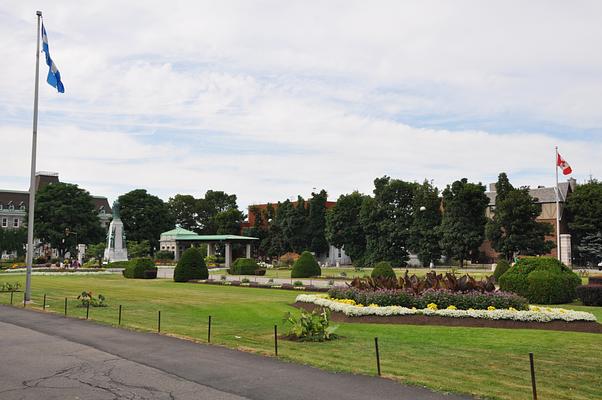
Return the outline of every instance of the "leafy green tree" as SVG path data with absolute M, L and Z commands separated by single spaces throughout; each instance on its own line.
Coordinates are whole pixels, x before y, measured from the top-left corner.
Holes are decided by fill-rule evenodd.
M 296 204 L 292 203 L 288 200 L 282 203 L 283 208 L 282 213 L 279 207 L 278 212 L 282 218 L 280 220 L 285 242 L 287 243 L 287 247 L 291 248 L 295 253 L 301 253 L 309 248 L 310 242 L 308 228 L 308 212 L 305 201 L 301 196 L 298 196 Z
M 145 257 L 149 256 L 150 248 L 150 244 L 148 240 L 137 241 L 127 240 L 127 250 L 129 258 L 138 258 Z
M 323 189 L 318 193 L 312 193 L 312 197 L 308 200 L 308 221 L 307 225 L 309 238 L 309 248 L 314 254 L 319 255 L 328 251 L 329 246 L 325 236 L 327 192 Z
M 259 208 L 254 206 L 250 206 L 249 213 L 253 215 L 254 219 L 254 224 L 250 227 L 243 229 L 243 235 L 253 237 L 259 238 L 259 245 L 256 250 L 261 258 L 267 254 L 266 250 L 265 241 L 268 237 L 269 231 L 269 226 L 268 222 L 266 218 L 266 213 Z
M 572 221 L 568 224 L 572 235 L 572 242 L 575 244 L 576 256 L 584 259 L 584 261 L 595 262 L 592 258 L 592 253 L 588 252 L 582 253 L 581 248 L 589 246 L 584 241 L 586 237 L 602 234 L 602 182 L 592 179 L 585 184 L 578 185 L 573 193 L 568 197 L 566 206 L 570 214 Z
M 25 246 L 27 242 L 27 228 L 22 227 L 15 229 L 0 229 L 0 255 L 3 251 L 7 251 L 9 253 L 16 251 L 18 256 L 23 256 L 25 252 Z
M 260 245 L 260 249 L 269 257 L 278 257 L 291 249 L 287 247 L 287 245 L 284 239 L 282 229 L 284 209 L 282 203 L 278 203 L 276 209 L 270 204 L 267 205 L 265 218 L 268 224 L 268 228 L 267 235 Z M 286 206 L 290 206 L 290 203 Z
M 602 261 L 602 233 L 587 234 L 580 242 L 578 249 L 580 255 L 585 259 L 591 263 L 595 265 Z
M 495 250 L 504 256 L 506 260 L 512 260 L 517 253 L 524 255 L 539 255 L 546 254 L 553 248 L 554 243 L 545 239 L 546 235 L 552 234 L 552 226 L 547 223 L 541 223 L 536 220 L 541 213 L 541 206 L 530 196 L 528 188 L 515 189 L 510 183 L 505 173 L 501 173 L 496 184 L 496 200 L 493 218 L 486 223 L 486 235 Z
M 360 213 L 362 204 L 367 197 L 356 191 L 350 194 L 340 196 L 337 201 L 336 205 L 329 210 L 327 214 L 326 227 L 326 237 L 329 243 L 338 248 L 342 248 L 352 261 L 358 265 L 363 265 L 363 261 L 366 250 L 366 241 L 365 232 L 360 219 Z
M 175 223 L 175 219 L 166 203 L 158 197 L 148 193 L 143 189 L 136 189 L 120 196 L 119 199 L 121 214 L 121 219 L 123 222 L 126 235 L 129 240 L 138 242 L 146 240 L 149 244 L 149 252 L 154 255 L 154 249 L 159 247 L 159 242 L 160 234 L 173 228 Z
M 217 234 L 220 229 L 225 230 L 229 229 L 230 218 L 234 216 L 234 213 L 223 215 L 217 218 L 218 214 L 234 209 L 238 211 L 237 200 L 237 195 L 230 195 L 222 191 L 218 191 L 208 190 L 203 198 L 198 200 L 198 219 L 199 233 L 204 234 Z
M 106 248 L 106 242 L 102 242 L 95 244 L 91 244 L 86 247 L 85 256 L 88 260 L 94 258 L 98 262 L 98 266 L 102 268 L 102 263 L 104 255 L 104 252 Z
M 484 239 L 487 220 L 485 214 L 489 201 L 485 193 L 485 187 L 481 184 L 469 183 L 466 178 L 449 185 L 443 192 L 443 214 L 441 226 L 441 245 L 446 255 L 458 259 L 462 268 L 464 261 L 477 251 Z
M 199 231 L 198 220 L 198 215 L 199 201 L 191 195 L 185 195 L 177 194 L 172 198 L 170 198 L 167 204 L 171 212 L 175 219 L 175 223 L 185 229 L 197 232 Z
M 214 223 L 217 228 L 217 232 L 216 233 L 221 235 L 225 234 L 229 234 L 236 235 L 240 234 L 240 225 L 244 219 L 244 215 L 241 211 L 236 208 L 230 208 L 230 209 L 217 213 L 214 218 Z
M 34 234 L 43 242 L 48 243 L 59 252 L 59 256 L 63 258 L 68 251 L 74 253 L 77 243 L 96 243 L 102 240 L 105 233 L 100 224 L 97 212 L 94 205 L 92 196 L 85 190 L 73 184 L 63 183 L 57 183 L 43 187 L 36 196 Z
M 417 255 L 423 266 L 428 266 L 433 262 L 441 258 L 442 250 L 440 245 L 441 233 L 439 228 L 442 220 L 441 203 L 439 196 L 439 190 L 430 182 L 426 180 L 416 188 L 413 205 L 413 218 L 410 233 L 409 243 L 411 251 Z

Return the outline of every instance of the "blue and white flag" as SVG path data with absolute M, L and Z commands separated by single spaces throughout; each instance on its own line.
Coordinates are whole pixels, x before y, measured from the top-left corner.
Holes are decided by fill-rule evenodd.
M 42 34 L 43 48 L 43 52 L 45 52 L 46 62 L 49 67 L 49 70 L 47 78 L 47 82 L 52 86 L 56 88 L 60 93 L 64 93 L 64 87 L 61 81 L 60 73 L 57 68 L 55 64 L 51 59 L 49 51 L 47 34 L 44 26 L 42 22 Z

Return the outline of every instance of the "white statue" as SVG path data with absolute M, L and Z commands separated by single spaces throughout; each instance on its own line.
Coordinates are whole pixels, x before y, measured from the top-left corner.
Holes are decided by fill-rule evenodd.
M 113 204 L 113 216 L 107 235 L 107 245 L 104 254 L 104 258 L 106 262 L 124 261 L 128 260 L 126 244 L 126 239 L 123 224 L 120 218 L 119 202 L 115 201 Z

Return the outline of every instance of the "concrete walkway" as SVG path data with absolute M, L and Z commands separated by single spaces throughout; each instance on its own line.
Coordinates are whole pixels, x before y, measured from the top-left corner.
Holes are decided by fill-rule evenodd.
M 200 344 L 156 334 L 135 332 L 62 316 L 0 305 L 0 342 L 2 346 L 0 369 L 0 398 L 4 400 L 21 399 L 84 399 L 88 400 L 121 399 L 222 399 L 226 400 L 249 399 L 266 400 L 275 399 L 340 399 L 453 400 L 470 398 L 461 396 L 440 394 L 421 388 L 402 385 L 386 379 L 359 375 L 331 373 L 301 365 L 283 362 L 275 358 L 246 353 L 215 346 Z

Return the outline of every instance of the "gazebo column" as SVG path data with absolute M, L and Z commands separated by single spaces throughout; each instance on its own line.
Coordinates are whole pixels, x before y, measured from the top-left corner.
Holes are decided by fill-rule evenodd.
M 215 256 L 215 243 L 208 243 L 207 248 L 207 255 L 210 256 Z
M 225 245 L 225 264 L 226 268 L 230 268 L 231 267 L 232 259 L 232 253 L 231 244 L 230 242 L 226 242 Z
M 175 244 L 174 257 L 174 261 L 178 261 L 180 259 L 179 244 L 176 240 Z
M 246 258 L 251 258 L 251 244 L 247 243 L 249 244 L 246 244 Z

